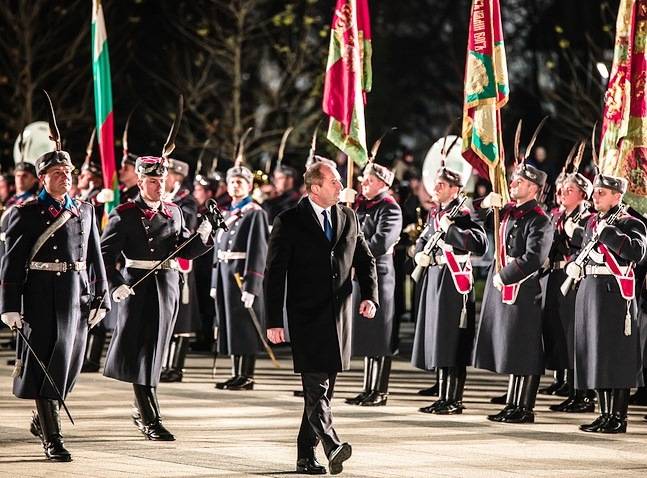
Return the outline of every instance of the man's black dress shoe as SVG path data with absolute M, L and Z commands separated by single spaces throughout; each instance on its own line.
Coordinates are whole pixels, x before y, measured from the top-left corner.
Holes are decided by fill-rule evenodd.
M 347 443 L 344 443 L 331 452 L 328 458 L 329 460 L 329 470 L 331 475 L 335 475 L 341 473 L 343 470 L 343 462 L 347 460 L 351 457 L 352 453 L 352 449 L 351 445 Z
M 326 474 L 326 468 L 318 462 L 314 456 L 310 458 L 301 458 L 297 460 L 296 469 L 296 473 L 309 474 Z

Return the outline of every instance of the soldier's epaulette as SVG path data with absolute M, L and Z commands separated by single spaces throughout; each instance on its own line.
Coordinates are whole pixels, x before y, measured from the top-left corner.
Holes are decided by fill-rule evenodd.
M 535 205 L 533 208 L 533 212 L 534 210 L 538 215 L 547 217 L 546 211 L 539 205 Z
M 387 194 L 383 197 L 383 201 L 390 204 L 397 204 L 397 201 L 391 196 Z
M 16 204 L 15 207 L 22 208 L 37 205 L 38 203 L 38 198 L 36 197 L 34 197 L 20 204 Z
M 250 202 L 241 209 L 241 212 L 245 213 L 252 209 L 255 210 L 261 210 L 262 208 L 261 206 L 254 202 Z
M 175 194 L 175 199 L 182 199 L 189 195 L 190 193 L 191 192 L 187 189 L 182 189 Z
M 117 206 L 116 210 L 119 214 L 130 209 L 136 208 L 137 207 L 135 203 L 130 201 L 126 202 Z
M 91 202 L 85 201 L 78 198 L 76 198 L 72 201 L 74 201 L 75 205 L 78 205 L 77 206 L 82 204 L 93 205 Z

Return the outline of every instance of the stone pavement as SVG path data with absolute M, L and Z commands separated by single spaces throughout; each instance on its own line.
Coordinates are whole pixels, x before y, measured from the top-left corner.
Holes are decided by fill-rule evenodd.
M 166 426 L 177 436 L 177 441 L 164 443 L 145 441 L 129 419 L 132 394 L 130 386 L 95 374 L 83 374 L 68 402 L 77 425 L 62 418 L 66 443 L 74 458 L 72 463 L 47 463 L 38 440 L 27 432 L 33 403 L 14 398 L 11 393 L 10 367 L 6 366 L 7 352 L 1 352 L 0 360 L 0 476 L 5 477 L 244 477 L 248 476 L 271 477 L 294 476 L 295 439 L 302 411 L 302 400 L 291 395 L 299 385 L 286 352 L 280 355 L 281 369 L 274 369 L 266 358 L 259 361 L 256 390 L 249 392 L 227 392 L 213 389 L 210 357 L 196 355 L 189 358 L 185 382 L 178 384 L 160 384 L 159 395 Z M 537 423 L 533 425 L 504 425 L 487 422 L 484 415 L 497 411 L 499 407 L 488 403 L 489 397 L 503 393 L 507 379 L 483 371 L 469 370 L 466 394 L 467 411 L 461 416 L 444 417 L 421 414 L 416 409 L 431 402 L 414 392 L 431 384 L 433 376 L 415 370 L 403 359 L 394 364 L 391 393 L 387 407 L 367 408 L 345 405 L 342 398 L 356 394 L 361 382 L 361 364 L 357 360 L 353 371 L 340 376 L 333 409 L 337 429 L 341 437 L 353 445 L 353 455 L 341 477 L 548 477 L 647 476 L 647 422 L 641 420 L 647 409 L 638 406 L 630 411 L 629 433 L 622 435 L 590 435 L 577 431 L 577 424 L 592 420 L 594 414 L 574 415 L 550 413 L 546 405 L 558 402 L 558 398 L 539 397 L 537 409 Z M 227 377 L 229 360 L 220 358 L 217 379 Z

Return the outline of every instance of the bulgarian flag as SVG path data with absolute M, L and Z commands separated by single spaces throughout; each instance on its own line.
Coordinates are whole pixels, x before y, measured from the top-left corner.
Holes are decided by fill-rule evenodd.
M 493 190 L 507 198 L 507 187 L 505 171 L 500 109 L 507 103 L 509 96 L 509 87 L 501 18 L 499 0 L 473 0 L 469 26 L 464 88 L 464 106 L 462 130 L 462 155 L 476 170 L 482 177 L 489 179 L 493 186 Z
M 114 152 L 114 126 L 111 81 L 107 37 L 102 7 L 99 0 L 93 0 L 92 29 L 92 54 L 94 89 L 96 127 L 101 160 L 104 188 L 112 190 L 113 194 L 107 194 L 103 196 L 105 200 L 105 206 L 104 223 L 107 218 L 107 214 L 119 204 L 119 187 Z
M 368 160 L 364 107 L 366 100 L 366 93 L 371 90 L 372 77 L 371 68 L 371 36 L 368 0 L 337 0 L 332 20 L 330 45 L 325 77 L 323 103 L 323 111 L 330 116 L 330 120 L 327 138 L 358 165 L 362 168 Z
M 621 0 L 616 23 L 616 34 L 613 63 L 608 85 L 604 100 L 603 122 L 601 131 L 600 162 L 600 169 L 602 173 L 626 178 L 629 183 L 625 201 L 643 213 L 647 212 L 647 84 L 645 80 L 647 73 L 647 58 L 645 47 L 647 40 L 647 0 Z

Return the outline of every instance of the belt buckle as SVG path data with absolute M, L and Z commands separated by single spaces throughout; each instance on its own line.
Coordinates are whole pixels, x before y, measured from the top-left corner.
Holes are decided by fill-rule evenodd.
M 69 268 L 68 263 L 66 262 L 62 262 L 64 263 L 60 263 L 62 267 L 61 273 L 62 272 L 67 272 Z

